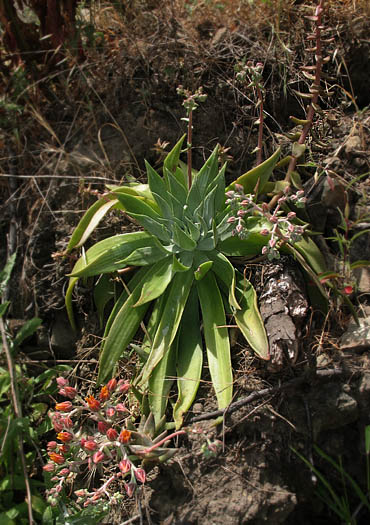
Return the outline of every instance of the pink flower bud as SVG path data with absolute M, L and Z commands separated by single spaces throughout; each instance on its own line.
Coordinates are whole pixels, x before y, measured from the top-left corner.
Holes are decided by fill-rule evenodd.
M 98 424 L 98 429 L 101 434 L 105 434 L 109 427 L 107 423 L 103 421 L 99 421 Z
M 70 448 L 68 445 L 62 444 L 63 445 L 59 445 L 59 452 L 64 453 L 65 453 L 69 452 Z
M 138 468 L 134 470 L 134 473 L 135 477 L 139 482 L 144 483 L 145 483 L 146 479 L 146 475 L 145 470 L 141 468 Z
M 275 238 L 271 238 L 269 241 L 269 246 L 272 248 L 274 248 L 276 244 L 276 242 L 277 242 Z
M 239 184 L 235 184 L 234 187 L 237 192 L 242 193 L 244 190 L 243 186 Z
M 122 394 L 126 393 L 130 388 L 130 383 L 127 381 L 123 380 L 119 380 L 118 382 L 119 392 Z
M 47 472 L 53 472 L 55 468 L 55 467 L 54 463 L 48 462 L 47 464 L 43 466 L 43 470 Z
M 294 212 L 289 212 L 287 215 L 288 219 L 292 219 L 296 217 L 296 213 Z
M 131 462 L 127 459 L 122 459 L 119 464 L 119 468 L 122 474 L 125 474 L 130 471 L 132 466 Z
M 236 217 L 230 217 L 227 219 L 227 223 L 231 224 L 232 223 L 233 223 L 237 220 Z
M 62 468 L 64 469 L 60 470 L 59 475 L 62 476 L 67 476 L 70 472 L 71 471 L 67 468 Z
M 260 234 L 264 236 L 266 236 L 270 234 L 270 232 L 267 228 L 263 228 L 265 229 L 260 230 Z
M 54 414 L 51 419 L 52 421 L 53 427 L 56 432 L 58 432 L 62 431 L 64 427 L 62 423 L 62 418 L 60 414 L 58 413 Z
M 85 489 L 79 489 L 75 491 L 74 492 L 77 497 L 83 498 L 86 494 L 87 490 Z
M 232 198 L 234 197 L 235 193 L 234 191 L 230 190 L 231 191 L 227 191 L 226 194 L 227 197 Z
M 96 450 L 97 446 L 97 443 L 93 440 L 89 440 L 91 439 L 87 440 L 86 440 L 82 446 L 87 450 L 92 451 Z
M 118 432 L 113 428 L 109 428 L 106 432 L 106 434 L 108 438 L 110 441 L 114 441 L 116 440 L 118 436 Z
M 136 485 L 135 484 L 130 482 L 131 483 L 125 483 L 124 486 L 125 489 L 128 496 L 128 497 L 132 497 L 135 491 L 136 487 Z
M 70 399 L 74 399 L 75 398 L 77 394 L 77 390 L 76 389 L 72 387 L 67 385 L 68 386 L 65 386 L 63 390 L 64 390 L 64 396 Z M 61 391 L 58 392 L 61 393 Z
M 353 287 L 350 285 L 348 285 L 344 287 L 343 292 L 343 293 L 347 295 L 351 295 L 353 291 Z
M 115 390 L 117 386 L 117 380 L 114 378 L 112 378 L 106 385 L 109 391 L 110 392 L 116 391 Z
M 107 417 L 111 418 L 112 417 L 114 416 L 115 412 L 115 408 L 111 407 L 109 407 L 108 409 L 107 407 L 106 413 Z
M 239 223 L 236 227 L 237 234 L 238 233 L 240 233 L 242 231 L 243 227 L 241 223 Z
M 61 418 L 61 423 L 63 424 L 65 428 L 71 428 L 73 427 L 73 423 L 71 418 L 68 416 Z
M 48 452 L 49 450 L 51 451 L 56 449 L 58 445 L 56 441 L 51 441 L 47 443 L 47 448 Z
M 115 408 L 118 412 L 122 412 L 123 413 L 128 412 L 128 410 L 125 406 L 124 404 L 120 403 L 118 403 Z
M 94 453 L 93 458 L 93 462 L 96 464 L 104 460 L 105 458 L 105 456 L 103 452 L 102 451 L 98 451 Z
M 60 377 L 56 378 L 56 381 L 59 387 L 61 388 L 66 386 L 67 384 L 68 386 L 68 380 L 63 377 Z

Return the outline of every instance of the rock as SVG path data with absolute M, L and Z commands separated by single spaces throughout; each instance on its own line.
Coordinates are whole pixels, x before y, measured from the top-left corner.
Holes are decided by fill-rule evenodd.
M 362 150 L 361 144 L 361 140 L 360 136 L 356 135 L 351 135 L 347 140 L 345 144 L 345 152 L 347 157 L 353 157 L 357 156 L 357 153 Z
M 350 324 L 346 332 L 342 336 L 339 341 L 339 346 L 341 350 L 354 350 L 363 351 L 370 348 L 370 317 L 369 317 L 359 319 L 359 326 L 354 322 Z
M 72 357 L 75 352 L 75 344 L 77 339 L 77 335 L 72 329 L 66 314 L 64 311 L 57 311 L 54 321 L 51 328 L 50 343 L 52 349 L 56 354 L 64 357 L 65 358 Z
M 353 272 L 355 277 L 357 281 L 357 288 L 359 292 L 364 293 L 370 293 L 370 267 L 363 267 L 359 268 L 356 268 Z

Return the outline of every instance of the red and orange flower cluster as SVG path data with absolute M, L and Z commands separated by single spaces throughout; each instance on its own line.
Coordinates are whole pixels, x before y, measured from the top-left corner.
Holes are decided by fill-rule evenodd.
M 91 394 L 84 398 L 80 396 L 76 388 L 69 385 L 68 379 L 60 377 L 56 379 L 59 389 L 59 394 L 69 400 L 56 403 L 54 412 L 50 414 L 51 422 L 57 434 L 57 441 L 50 441 L 47 446 L 48 462 L 44 467 L 45 472 L 53 473 L 51 480 L 56 483 L 48 492 L 48 502 L 54 506 L 57 502 L 57 496 L 63 490 L 63 486 L 67 478 L 74 478 L 86 468 L 89 470 L 98 469 L 103 481 L 105 473 L 110 472 L 110 478 L 105 480 L 100 488 L 90 492 L 86 489 L 76 491 L 77 501 L 85 506 L 95 503 L 108 494 L 107 487 L 114 479 L 123 478 L 126 493 L 130 496 L 135 492 L 137 482 L 144 483 L 146 478 L 145 471 L 141 468 L 137 468 L 129 457 L 128 451 L 132 438 L 132 432 L 126 428 L 126 421 L 130 413 L 124 403 L 123 397 L 128 391 L 130 387 L 128 381 L 112 379 L 100 389 L 99 395 L 95 397 Z M 104 464 L 104 472 L 100 467 Z

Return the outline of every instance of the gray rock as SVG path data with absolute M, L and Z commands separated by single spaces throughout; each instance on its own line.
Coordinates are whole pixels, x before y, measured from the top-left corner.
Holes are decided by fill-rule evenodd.
M 339 341 L 339 346 L 341 350 L 354 350 L 363 351 L 370 348 L 370 317 L 369 317 L 359 319 L 359 325 L 353 322 L 349 326 L 346 332 L 342 336 Z

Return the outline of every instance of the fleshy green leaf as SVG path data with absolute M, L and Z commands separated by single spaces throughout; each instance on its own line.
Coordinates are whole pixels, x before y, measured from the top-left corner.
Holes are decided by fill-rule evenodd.
M 175 172 L 178 165 L 182 147 L 184 139 L 185 139 L 186 135 L 184 134 L 169 153 L 166 157 L 164 161 L 164 168 L 168 170 L 170 171 L 168 172 L 174 173 Z
M 115 291 L 115 285 L 112 279 L 108 274 L 103 274 L 100 278 L 94 288 L 94 293 L 93 291 L 94 298 L 94 302 L 98 312 L 100 327 L 104 326 L 103 325 L 104 311 L 105 307 L 110 300 L 114 299 Z
M 71 277 L 87 277 L 97 275 L 103 273 L 109 273 L 123 268 L 128 265 L 125 261 L 129 256 L 139 248 L 143 248 L 150 247 L 160 259 L 165 251 L 157 241 L 151 235 L 146 232 L 141 231 L 118 235 L 102 240 L 91 247 L 86 253 L 76 264 L 71 273 Z
M 222 298 L 215 277 L 211 269 L 203 279 L 197 282 L 197 287 L 201 308 L 203 320 L 205 342 L 207 350 L 208 363 L 213 385 L 218 402 L 219 409 L 226 408 L 230 403 L 232 399 L 232 389 L 233 381 L 229 339 L 227 327 L 225 327 L 226 321 Z
M 277 163 L 280 155 L 280 148 L 275 152 L 272 156 L 256 167 L 250 170 L 242 175 L 231 184 L 228 187 L 226 191 L 233 190 L 236 184 L 242 185 L 246 194 L 254 193 L 258 182 L 258 193 L 260 193 L 263 188 L 265 184 L 269 179 Z
M 145 280 L 145 281 L 142 287 L 140 298 L 134 306 L 137 307 L 159 297 L 164 292 L 174 276 L 173 257 L 169 255 L 167 258 L 158 262 L 152 267 L 150 280 Z
M 110 377 L 117 362 L 133 338 L 149 306 L 149 303 L 133 308 L 140 296 L 143 284 L 142 279 L 149 280 L 151 273 L 151 268 L 144 268 L 138 271 L 139 277 L 136 277 L 136 281 L 140 280 L 128 297 L 123 303 L 119 311 L 115 313 L 114 318 L 110 326 L 109 331 L 102 347 L 99 364 L 98 382 L 99 384 Z
M 214 263 L 212 268 L 214 273 L 218 279 L 225 283 L 228 290 L 228 297 L 230 305 L 231 306 L 236 309 L 240 309 L 240 306 L 235 296 L 235 270 L 233 266 L 227 258 L 221 253 L 214 251 L 216 252 L 209 252 L 208 256 Z
M 101 199 L 94 203 L 85 213 L 79 222 L 72 235 L 66 250 L 68 254 L 72 249 L 83 245 L 90 235 L 110 209 L 111 209 L 117 204 L 118 200 L 110 198 L 112 199 L 107 201 L 108 200 Z
M 153 370 L 160 361 L 165 353 L 173 342 L 175 338 L 187 300 L 188 296 L 194 277 L 192 269 L 185 272 L 177 273 L 174 277 L 170 285 L 165 292 L 166 297 L 162 316 L 157 329 L 149 357 L 142 370 L 140 383 L 141 385 L 147 381 Z
M 194 286 L 190 293 L 182 318 L 178 336 L 177 359 L 177 375 L 178 397 L 173 410 L 173 415 L 177 430 L 183 423 L 183 416 L 188 411 L 194 400 L 199 386 L 201 376 L 203 360 L 202 340 L 200 330 L 199 305 L 197 292 Z
M 36 317 L 27 321 L 20 329 L 17 333 L 13 341 L 13 347 L 18 347 L 22 342 L 33 334 L 42 323 L 42 319 Z
M 267 360 L 270 358 L 268 341 L 264 325 L 258 307 L 256 293 L 251 283 L 241 274 L 237 271 L 237 289 L 239 302 L 241 306 L 241 310 L 237 310 L 234 315 L 237 324 L 242 333 L 249 344 L 260 358 Z
M 150 410 L 153 414 L 156 426 L 158 426 L 165 413 L 171 387 L 174 381 L 176 370 L 177 338 L 175 340 L 165 352 L 161 360 L 153 370 L 150 375 L 148 382 L 149 392 L 148 397 Z
M 213 261 L 209 261 L 209 260 L 199 264 L 198 268 L 194 271 L 194 275 L 196 280 L 202 280 L 211 268 L 213 264 Z

